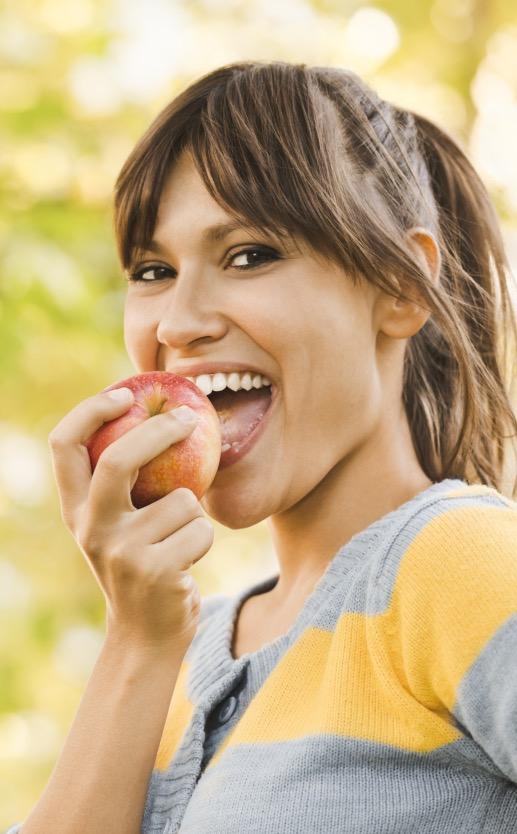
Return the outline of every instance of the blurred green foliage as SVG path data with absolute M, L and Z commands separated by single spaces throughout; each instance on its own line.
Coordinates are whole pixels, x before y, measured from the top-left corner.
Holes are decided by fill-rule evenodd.
M 47 433 L 76 403 L 133 371 L 123 346 L 122 318 L 125 284 L 116 259 L 112 235 L 111 194 L 114 179 L 132 145 L 161 106 L 197 76 L 221 64 L 240 59 L 279 59 L 348 66 L 365 76 L 383 96 L 424 113 L 449 129 L 468 150 L 490 189 L 504 226 L 511 256 L 515 256 L 517 102 L 517 11 L 513 0 L 381 0 L 373 7 L 360 2 L 236 0 L 150 0 L 145 4 L 132 0 L 5 0 L 0 7 L 0 362 L 1 372 L 0 435 L 0 828 L 24 818 L 40 796 L 59 752 L 101 644 L 104 625 L 104 601 L 93 576 L 61 521 L 47 447 Z M 216 523 L 216 541 L 209 557 L 193 569 L 203 594 L 233 591 L 274 571 L 274 558 L 264 525 L 231 533 Z

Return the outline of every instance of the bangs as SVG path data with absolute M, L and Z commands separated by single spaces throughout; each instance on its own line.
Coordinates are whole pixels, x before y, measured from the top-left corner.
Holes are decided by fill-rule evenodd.
M 126 270 L 133 260 L 151 242 L 156 223 L 160 198 L 173 165 L 184 150 L 190 153 L 210 195 L 233 219 L 279 239 L 287 238 L 298 247 L 304 242 L 315 255 L 335 260 L 352 273 L 358 266 L 352 254 L 360 200 L 352 165 L 343 177 L 346 158 L 345 138 L 335 107 L 321 92 L 309 69 L 303 65 L 275 64 L 241 64 L 224 67 L 199 80 L 176 98 L 157 118 L 135 148 L 122 169 L 115 187 L 115 227 L 120 260 Z M 348 246 L 342 246 L 343 232 L 349 227 Z M 362 179 L 363 201 L 368 182 Z

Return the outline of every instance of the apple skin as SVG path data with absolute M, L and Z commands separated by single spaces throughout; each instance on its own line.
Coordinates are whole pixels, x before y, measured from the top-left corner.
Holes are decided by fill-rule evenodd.
M 193 383 L 184 377 L 164 371 L 158 371 L 139 374 L 117 382 L 103 389 L 103 393 L 117 388 L 126 387 L 131 389 L 135 398 L 130 408 L 121 416 L 103 424 L 84 444 L 88 450 L 93 472 L 104 449 L 119 437 L 143 421 L 156 414 L 168 411 L 184 404 L 196 412 L 198 421 L 192 432 L 183 440 L 175 443 L 141 468 L 131 491 L 131 498 L 136 509 L 145 506 L 161 498 L 177 488 L 185 487 L 191 490 L 199 500 L 204 495 L 217 473 L 221 454 L 221 429 L 217 412 L 207 396 Z

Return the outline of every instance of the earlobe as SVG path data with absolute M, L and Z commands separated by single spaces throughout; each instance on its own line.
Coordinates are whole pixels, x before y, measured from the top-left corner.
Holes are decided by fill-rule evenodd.
M 385 295 L 382 300 L 380 307 L 380 316 L 382 323 L 379 328 L 384 334 L 392 338 L 399 339 L 409 338 L 417 333 L 424 325 L 432 313 L 425 305 L 425 301 L 419 302 L 419 298 L 415 288 L 411 291 L 404 287 L 411 300 Z M 407 232 L 408 243 L 416 255 L 425 272 L 434 283 L 438 284 L 441 268 L 441 257 L 439 248 L 433 235 L 423 227 L 414 227 Z M 403 286 L 397 277 L 401 293 Z
M 383 321 L 380 329 L 386 335 L 396 339 L 406 339 L 416 334 L 423 326 L 431 315 L 430 311 L 421 306 L 416 302 L 410 302 L 400 299 L 391 298 L 387 302 L 387 307 Z

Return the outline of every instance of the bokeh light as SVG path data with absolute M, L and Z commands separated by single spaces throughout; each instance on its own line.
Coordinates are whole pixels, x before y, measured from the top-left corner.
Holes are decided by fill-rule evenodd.
M 62 521 L 47 442 L 49 431 L 75 404 L 134 371 L 124 349 L 122 322 L 125 285 L 114 249 L 111 201 L 114 180 L 131 147 L 161 107 L 194 78 L 222 64 L 244 59 L 276 59 L 347 67 L 364 76 L 385 98 L 420 112 L 441 124 L 463 145 L 487 185 L 497 209 L 514 273 L 517 267 L 517 11 L 513 0 L 482 4 L 471 0 L 387 0 L 377 3 L 344 3 L 332 0 L 116 0 L 21 0 L 0 5 L 0 344 L 2 388 L 0 422 L 0 829 L 24 818 L 40 796 L 66 736 L 102 643 L 105 624 L 104 599 L 88 565 Z M 232 593 L 276 571 L 276 559 L 264 523 L 237 532 L 215 524 L 214 547 L 191 570 L 203 594 Z

